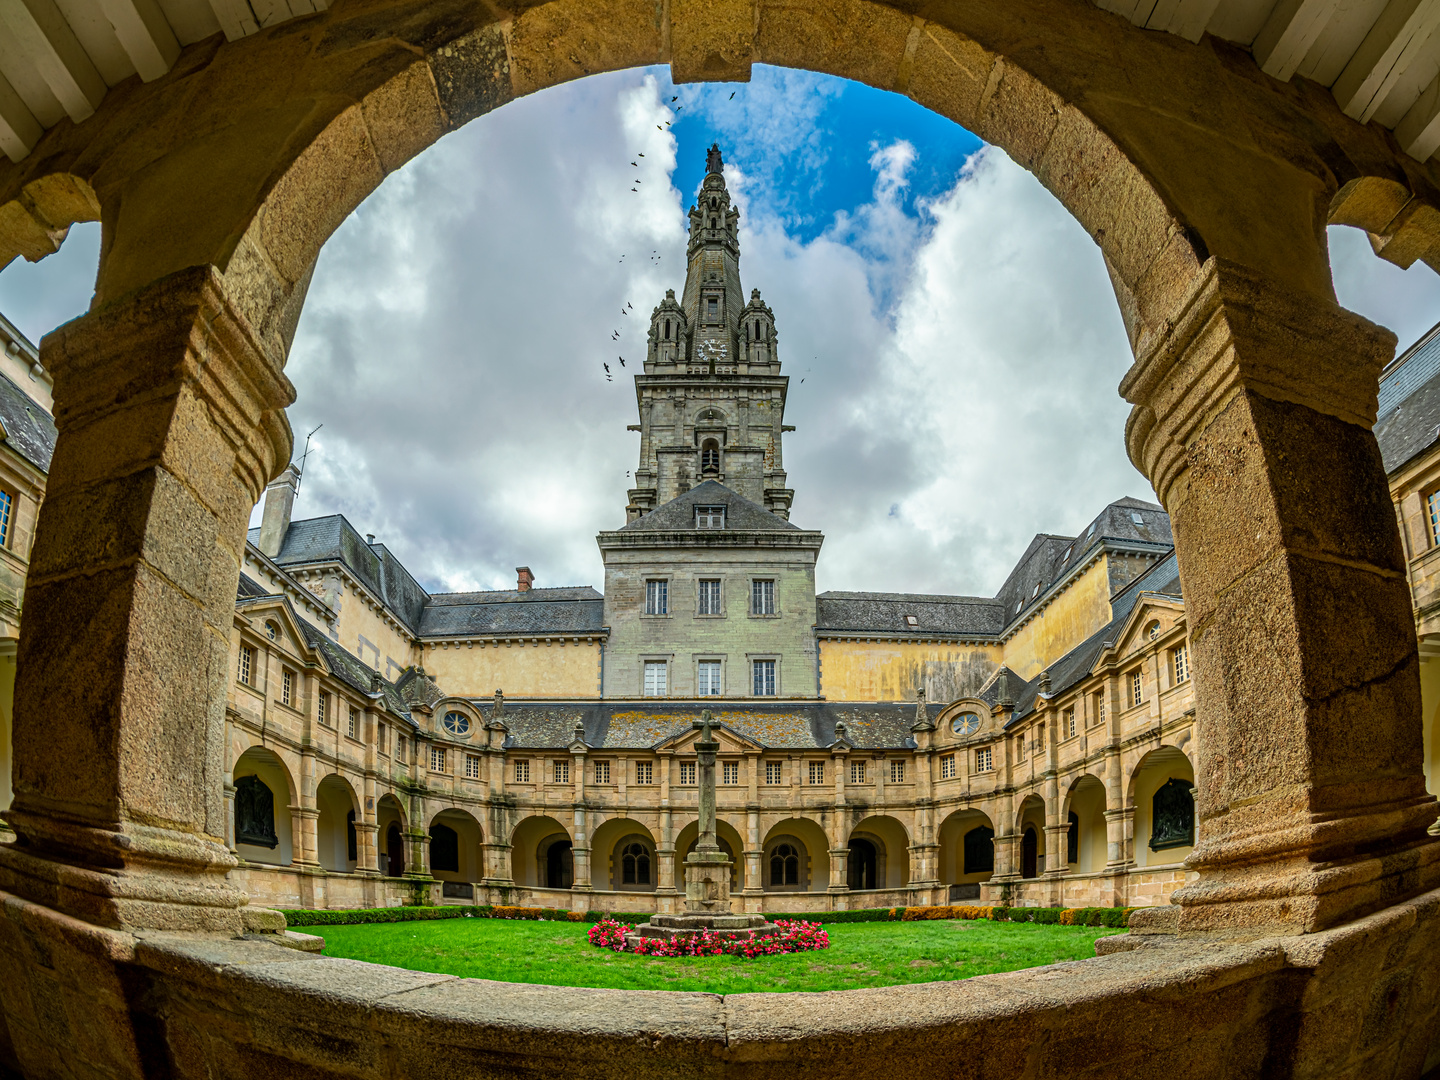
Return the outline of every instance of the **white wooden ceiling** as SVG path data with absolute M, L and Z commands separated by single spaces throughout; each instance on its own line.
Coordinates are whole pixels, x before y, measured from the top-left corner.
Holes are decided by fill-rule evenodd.
M 1198 41 L 1204 31 L 1250 48 L 1265 73 L 1284 81 L 1296 73 L 1330 87 L 1343 111 L 1361 123 L 1374 120 L 1394 130 L 1403 148 L 1420 161 L 1440 150 L 1440 0 L 1094 0 L 1100 7 L 1128 17 L 1133 24 Z M 24 159 L 46 129 L 67 115 L 78 124 L 94 112 L 110 87 L 138 72 L 147 81 L 162 77 L 174 63 L 182 47 L 221 31 L 232 41 L 294 17 L 327 7 L 330 0 L 0 0 L 0 147 L 13 161 Z

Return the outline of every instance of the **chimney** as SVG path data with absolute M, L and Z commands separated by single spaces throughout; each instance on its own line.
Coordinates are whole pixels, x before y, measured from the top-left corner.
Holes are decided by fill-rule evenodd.
M 373 545 L 375 541 L 375 534 L 366 533 L 366 540 L 367 546 Z
M 522 592 L 527 592 L 531 590 L 534 581 L 534 577 L 529 567 L 517 567 L 517 573 L 518 577 L 517 584 L 517 591 Z
M 294 465 L 289 465 L 265 490 L 263 512 L 258 547 L 267 556 L 272 558 L 278 555 L 291 522 L 291 516 L 298 483 L 298 472 Z

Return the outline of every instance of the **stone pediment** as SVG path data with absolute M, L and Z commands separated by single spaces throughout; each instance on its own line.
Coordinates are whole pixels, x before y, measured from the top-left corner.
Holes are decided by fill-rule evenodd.
M 723 755 L 758 751 L 764 749 L 760 743 L 729 728 L 716 721 L 712 726 L 712 736 L 720 747 L 718 754 Z M 700 730 L 689 730 L 680 732 L 659 744 L 655 749 L 680 754 L 695 754 L 695 744 L 700 738 Z
M 1156 594 L 1143 596 L 1132 610 L 1109 652 L 1112 657 L 1122 658 L 1142 649 L 1149 643 L 1149 630 L 1158 623 L 1157 636 L 1165 634 L 1184 614 L 1184 604 L 1180 600 Z

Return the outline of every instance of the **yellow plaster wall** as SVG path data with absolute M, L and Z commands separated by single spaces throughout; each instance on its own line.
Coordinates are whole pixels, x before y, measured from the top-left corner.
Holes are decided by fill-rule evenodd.
M 398 632 L 351 587 L 344 587 L 340 594 L 340 610 L 337 628 L 339 644 L 359 658 L 364 663 L 377 670 L 388 679 L 395 679 L 408 667 L 417 663 L 420 651 L 408 634 Z M 368 646 L 359 640 L 363 636 Z
M 917 687 L 924 685 L 928 701 L 944 703 L 976 694 L 999 663 L 999 646 L 951 646 L 925 643 L 821 640 L 820 645 L 820 693 L 830 701 L 913 701 Z
M 1110 602 L 1108 556 L 1103 556 L 1032 618 L 1004 645 L 1003 662 L 1024 679 L 1033 678 L 1045 667 L 1064 655 L 1109 622 L 1112 616 Z
M 425 645 L 422 662 L 426 671 L 445 693 L 464 696 L 491 696 L 498 688 L 511 697 L 595 698 L 599 696 L 600 648 L 598 643 L 551 642 L 539 644 L 527 643 L 448 646 Z

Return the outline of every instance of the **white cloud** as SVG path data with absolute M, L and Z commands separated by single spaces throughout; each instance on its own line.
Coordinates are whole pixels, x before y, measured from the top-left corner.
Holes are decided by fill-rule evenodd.
M 1399 339 L 1397 350 L 1404 351 L 1440 319 L 1440 275 L 1419 261 L 1405 271 L 1375 255 L 1363 230 L 1333 225 L 1328 230 L 1332 277 L 1339 303 L 1394 331 Z

